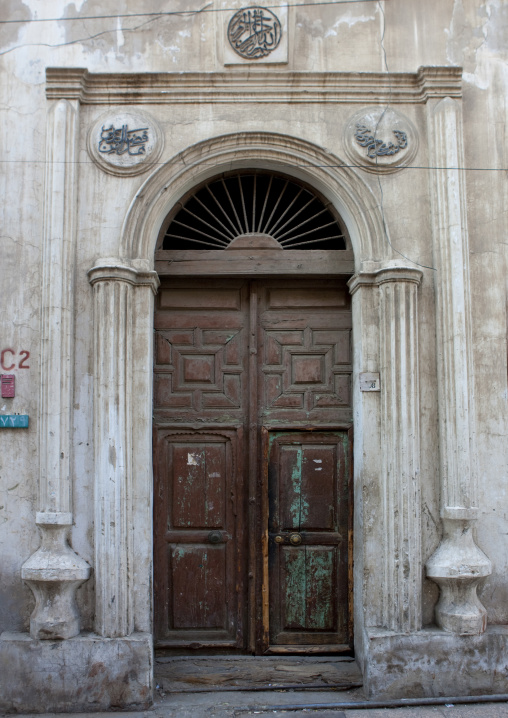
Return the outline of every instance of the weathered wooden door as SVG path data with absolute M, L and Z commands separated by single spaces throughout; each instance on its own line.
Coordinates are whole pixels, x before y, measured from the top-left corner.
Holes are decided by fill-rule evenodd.
M 248 336 L 248 284 L 240 281 L 225 283 L 182 281 L 161 286 L 155 318 L 154 428 L 154 534 L 155 632 L 159 645 L 176 648 L 240 648 L 244 647 L 245 549 L 243 534 L 245 526 L 245 450 L 244 433 L 247 383 L 245 362 Z
M 164 281 L 158 296 L 155 322 L 154 418 L 155 630 L 158 645 L 173 648 L 233 649 L 263 652 L 331 650 L 350 642 L 350 585 L 348 581 L 350 516 L 349 496 L 351 403 L 350 306 L 346 285 L 338 280 L 315 282 L 287 280 L 188 280 Z M 298 533 L 302 543 L 293 547 L 291 534 Z
M 269 504 L 268 536 L 269 556 L 269 645 L 272 650 L 303 650 L 309 647 L 324 650 L 343 650 L 350 646 L 351 630 L 348 611 L 350 583 L 348 574 L 349 510 L 350 438 L 347 431 L 337 432 L 270 432 L 268 440 L 268 482 Z

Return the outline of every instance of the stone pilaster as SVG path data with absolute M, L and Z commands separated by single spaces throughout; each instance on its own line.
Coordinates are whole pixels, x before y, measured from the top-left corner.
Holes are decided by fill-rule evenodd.
M 381 434 L 384 446 L 382 453 L 382 475 L 384 479 L 383 504 L 387 522 L 386 543 L 384 547 L 384 599 L 383 624 L 392 630 L 408 633 L 421 629 L 421 600 L 422 578 L 421 539 L 420 455 L 418 337 L 418 309 L 417 294 L 422 272 L 415 269 L 399 268 L 379 272 L 376 277 L 379 288 L 381 394 Z
M 482 633 L 486 627 L 486 611 L 476 595 L 477 583 L 491 573 L 491 562 L 474 542 L 473 529 L 477 515 L 475 430 L 469 274 L 469 255 L 464 176 L 459 168 L 464 166 L 461 111 L 458 102 L 446 97 L 430 112 L 429 129 L 432 150 L 431 165 L 439 169 L 432 171 L 431 182 L 436 298 L 436 319 L 438 363 L 438 389 L 440 453 L 441 514 L 443 525 L 443 534 L 440 545 L 426 565 L 427 575 L 439 585 L 441 592 L 436 611 L 436 623 L 445 630 L 463 635 Z
M 88 272 L 94 293 L 94 436 L 95 464 L 95 545 L 96 633 L 106 637 L 129 636 L 135 629 L 134 607 L 133 603 L 135 595 L 134 566 L 135 542 L 133 470 L 133 435 L 135 419 L 133 413 L 133 381 L 134 309 L 136 287 L 149 286 L 155 292 L 159 281 L 155 272 L 143 272 L 120 260 L 109 259 L 100 261 Z
M 417 294 L 422 272 L 408 267 L 392 266 L 367 273 L 360 273 L 351 280 L 350 285 L 354 303 L 358 289 L 362 295 L 361 303 L 372 306 L 371 315 L 376 317 L 377 329 L 377 345 L 372 355 L 380 357 L 378 366 L 356 366 L 354 371 L 380 371 L 380 393 L 361 392 L 357 398 L 359 402 L 375 405 L 378 431 L 360 437 L 363 442 L 372 442 L 382 436 L 377 457 L 377 466 L 370 469 L 371 474 L 376 473 L 378 485 L 371 488 L 376 494 L 375 508 L 364 511 L 363 520 L 366 526 L 375 526 L 374 534 L 381 543 L 383 560 L 379 563 L 379 542 L 371 557 L 364 560 L 368 566 L 377 562 L 372 584 L 380 594 L 377 600 L 377 615 L 369 619 L 371 623 L 398 633 L 409 633 L 421 629 L 421 595 L 422 585 L 420 481 L 419 468 L 420 449 L 418 354 L 418 313 Z M 374 293 L 376 299 L 368 298 L 367 293 Z M 370 413 L 363 408 L 364 417 Z M 370 545 L 367 537 L 366 546 Z
M 67 544 L 67 534 L 72 523 L 71 502 L 72 466 L 71 417 L 73 398 L 73 364 L 75 240 L 76 168 L 77 147 L 78 103 L 60 100 L 48 108 L 42 275 L 41 354 L 39 511 L 35 519 L 41 531 L 42 547 L 22 566 L 22 577 L 35 592 L 36 606 L 31 618 L 31 634 L 33 638 L 69 638 L 79 633 L 79 619 L 74 600 L 75 590 L 89 576 L 90 568 Z

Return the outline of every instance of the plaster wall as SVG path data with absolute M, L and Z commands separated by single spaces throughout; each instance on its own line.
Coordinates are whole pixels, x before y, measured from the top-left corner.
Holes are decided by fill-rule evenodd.
M 21 578 L 21 566 L 41 543 L 34 515 L 38 508 L 41 266 L 47 112 L 46 67 L 85 68 L 91 73 L 220 72 L 232 77 L 245 70 L 243 65 L 226 66 L 222 63 L 223 9 L 243 6 L 238 0 L 196 4 L 202 11 L 190 15 L 187 0 L 172 0 L 167 11 L 184 13 L 164 16 L 140 15 L 160 10 L 151 0 L 136 3 L 136 17 L 66 20 L 71 17 L 132 14 L 132 4 L 84 1 L 74 3 L 6 0 L 5 17 L 20 20 L 19 24 L 0 24 L 0 79 L 2 231 L 0 350 L 13 349 L 4 358 L 15 362 L 17 398 L 0 402 L 0 414 L 29 414 L 29 430 L 0 430 L 0 631 L 27 631 L 34 603 L 32 594 Z M 416 73 L 420 66 L 463 66 L 464 166 L 475 169 L 464 171 L 469 237 L 474 379 L 480 515 L 477 524 L 477 543 L 492 561 L 493 570 L 478 591 L 490 624 L 508 624 L 508 516 L 507 475 L 506 254 L 507 216 L 506 171 L 508 166 L 506 126 L 508 11 L 502 0 L 436 0 L 424 3 L 389 0 L 331 5 L 308 4 L 288 9 L 288 63 L 271 67 L 274 72 L 363 72 Z M 98 257 L 119 257 L 123 225 L 135 196 L 153 171 L 132 177 L 106 175 L 92 160 L 87 150 L 87 133 L 106 107 L 83 103 L 79 110 L 76 180 L 76 243 L 71 463 L 73 524 L 69 542 L 78 555 L 94 567 L 93 338 L 93 294 L 86 274 Z M 389 236 L 377 238 L 375 261 L 398 261 L 423 271 L 418 293 L 420 401 L 420 471 L 423 562 L 433 554 L 441 539 L 437 393 L 435 282 L 430 189 L 433 173 L 428 145 L 429 103 L 396 105 L 416 127 L 420 146 L 412 167 L 382 176 L 356 169 L 373 207 L 382 212 Z M 320 102 L 252 102 L 247 79 L 243 97 L 234 102 L 208 102 L 198 97 L 183 103 L 135 105 L 155 118 L 165 138 L 158 168 L 195 143 L 236 132 L 265 132 L 294 137 L 325 149 L 330 156 L 346 159 L 342 133 L 352 114 L 368 104 Z M 357 558 L 367 587 L 357 601 L 358 622 L 365 626 L 383 626 L 383 608 L 378 592 L 369 583 L 373 560 L 383 543 L 382 527 L 375 520 L 381 494 L 376 493 L 375 464 L 369 491 L 364 497 L 358 521 L 368 524 L 368 548 Z M 94 629 L 95 595 L 93 574 L 76 592 L 83 631 Z M 149 631 L 149 565 L 144 565 L 145 584 L 136 592 L 134 630 Z M 422 624 L 433 625 L 438 586 L 423 577 Z M 140 511 L 150 512 L 150 494 L 140 490 Z M 30 352 L 28 369 L 19 368 L 21 350 Z M 140 550 L 152 542 L 148 533 L 138 538 Z M 248 65 L 252 77 L 264 68 Z M 62 18 L 42 23 L 29 21 L 44 18 Z

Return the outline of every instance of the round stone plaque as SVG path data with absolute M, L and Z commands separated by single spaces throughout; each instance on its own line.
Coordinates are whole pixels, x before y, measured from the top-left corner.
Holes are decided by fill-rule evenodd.
M 116 175 L 133 175 L 145 172 L 156 163 L 162 151 L 163 145 L 163 137 L 160 129 L 154 119 L 144 112 L 128 112 L 120 110 L 109 112 L 101 116 L 90 130 L 88 137 L 88 151 L 96 163 L 106 172 Z
M 248 7 L 235 12 L 228 25 L 227 36 L 229 43 L 234 51 L 243 58 L 249 60 L 257 60 L 267 57 L 279 46 L 282 34 L 282 29 L 280 20 L 271 10 L 261 7 Z
M 344 136 L 344 143 L 347 155 L 353 164 L 362 166 L 366 170 L 374 172 L 393 172 L 406 166 L 412 161 L 416 154 L 418 147 L 418 136 L 415 128 L 409 119 L 397 111 L 389 107 L 373 107 L 356 112 L 346 125 Z

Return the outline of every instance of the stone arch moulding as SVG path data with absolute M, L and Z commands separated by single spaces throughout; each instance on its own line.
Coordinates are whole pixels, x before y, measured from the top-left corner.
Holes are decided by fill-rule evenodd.
M 151 175 L 136 194 L 127 213 L 116 257 L 99 258 L 88 273 L 94 296 L 94 429 L 95 499 L 96 633 L 105 638 L 128 636 L 141 632 L 151 638 L 151 560 L 146 541 L 151 541 L 152 467 L 151 437 L 152 397 L 152 339 L 154 298 L 159 282 L 153 267 L 156 241 L 165 216 L 188 190 L 220 172 L 240 168 L 258 168 L 285 172 L 313 186 L 333 204 L 346 224 L 355 251 L 356 277 L 366 271 L 366 264 L 379 270 L 390 265 L 397 278 L 401 271 L 390 258 L 377 200 L 357 173 L 320 147 L 293 137 L 268 133 L 240 133 L 216 137 L 189 147 Z M 357 313 L 367 294 L 373 307 L 378 306 L 375 297 L 380 285 L 376 278 L 364 285 L 361 292 L 353 291 L 353 313 Z M 360 348 L 365 330 L 375 338 L 380 319 L 375 308 L 365 317 L 359 317 L 360 332 L 355 343 Z M 379 371 L 378 363 L 364 367 L 364 351 L 355 349 L 354 372 L 357 382 L 360 371 Z M 117 482 L 109 481 L 108 457 L 112 454 L 123 459 L 116 463 Z M 356 440 L 358 478 L 362 475 L 362 441 Z M 360 408 L 365 398 L 353 389 L 358 398 L 357 424 L 367 409 Z M 367 453 L 377 455 L 380 447 L 371 442 Z M 145 536 L 145 542 L 133 538 L 134 533 Z M 372 350 L 375 357 L 381 354 L 377 344 Z M 389 332 L 382 341 L 390 341 Z M 358 606 L 364 605 L 360 596 Z
M 274 133 L 244 132 L 219 136 L 194 144 L 176 155 L 166 164 L 150 176 L 138 191 L 131 204 L 123 226 L 119 256 L 134 260 L 145 260 L 144 269 L 152 268 L 156 241 L 162 223 L 170 210 L 185 193 L 201 182 L 223 171 L 245 168 L 257 168 L 284 172 L 304 181 L 318 190 L 334 205 L 347 226 L 354 250 L 356 271 L 360 270 L 363 262 L 389 259 L 389 244 L 383 240 L 385 231 L 378 201 L 360 175 L 335 156 L 318 146 L 294 137 Z
M 415 537 L 420 533 L 418 331 L 418 289 L 423 273 L 393 260 L 376 198 L 359 174 L 322 148 L 293 137 L 263 132 L 230 134 L 216 137 L 188 147 L 149 177 L 134 197 L 124 222 L 117 260 L 103 260 L 109 282 L 122 283 L 122 273 L 129 264 L 137 277 L 131 288 L 136 287 L 143 276 L 153 275 L 152 291 L 136 289 L 135 294 L 143 306 L 125 312 L 134 318 L 126 328 L 132 338 L 103 344 L 108 357 L 97 356 L 102 344 L 97 340 L 96 366 L 98 372 L 122 353 L 122 347 L 133 346 L 133 357 L 141 356 L 134 346 L 144 346 L 143 366 L 133 365 L 133 379 L 137 378 L 136 396 L 146 398 L 136 405 L 136 429 L 131 433 L 134 417 L 124 422 L 124 435 L 118 437 L 117 455 L 124 443 L 138 463 L 138 495 L 148 495 L 150 482 L 151 348 L 152 322 L 145 319 L 153 314 L 153 293 L 158 283 L 153 267 L 156 240 L 165 217 L 187 191 L 223 171 L 258 168 L 283 172 L 309 184 L 330 200 L 347 226 L 355 256 L 355 275 L 350 281 L 355 339 L 353 355 L 355 448 L 355 510 L 357 514 L 355 533 L 355 646 L 361 662 L 368 651 L 365 641 L 367 626 L 381 623 L 397 634 L 418 631 L 421 626 L 421 548 L 419 540 L 405 544 L 404 528 L 409 520 Z M 376 538 L 363 520 L 363 494 L 377 496 L 379 485 L 384 493 L 375 507 Z M 362 372 L 382 372 L 380 394 L 361 393 L 358 380 Z M 109 314 L 99 288 L 103 271 L 98 265 L 89 274 L 96 295 L 96 317 Z M 135 625 L 148 627 L 150 619 L 135 595 L 131 620 L 123 621 L 127 634 Z M 104 625 L 118 626 L 118 612 L 130 613 L 127 585 L 124 606 L 102 606 Z M 383 566 L 377 566 L 371 547 L 378 541 L 388 541 L 392 551 Z M 394 557 L 403 555 L 411 570 L 405 574 Z M 147 565 L 138 572 L 145 576 L 145 600 L 149 602 Z M 96 404 L 115 402 L 115 395 L 96 397 Z M 373 565 L 369 581 L 363 581 L 363 566 Z M 394 520 L 393 505 L 405 506 L 398 520 Z M 97 433 L 96 455 L 101 455 L 101 432 Z M 382 446 L 380 437 L 386 435 L 398 438 Z M 95 376 L 95 386 L 114 386 Z M 98 492 L 105 487 L 99 472 L 96 477 Z M 140 519 L 146 528 L 149 516 Z M 404 608 L 407 603 L 413 608 L 409 613 Z M 402 465 L 399 456 L 409 457 Z M 112 576 L 102 577 L 109 585 Z M 111 448 L 103 446 L 104 455 Z

